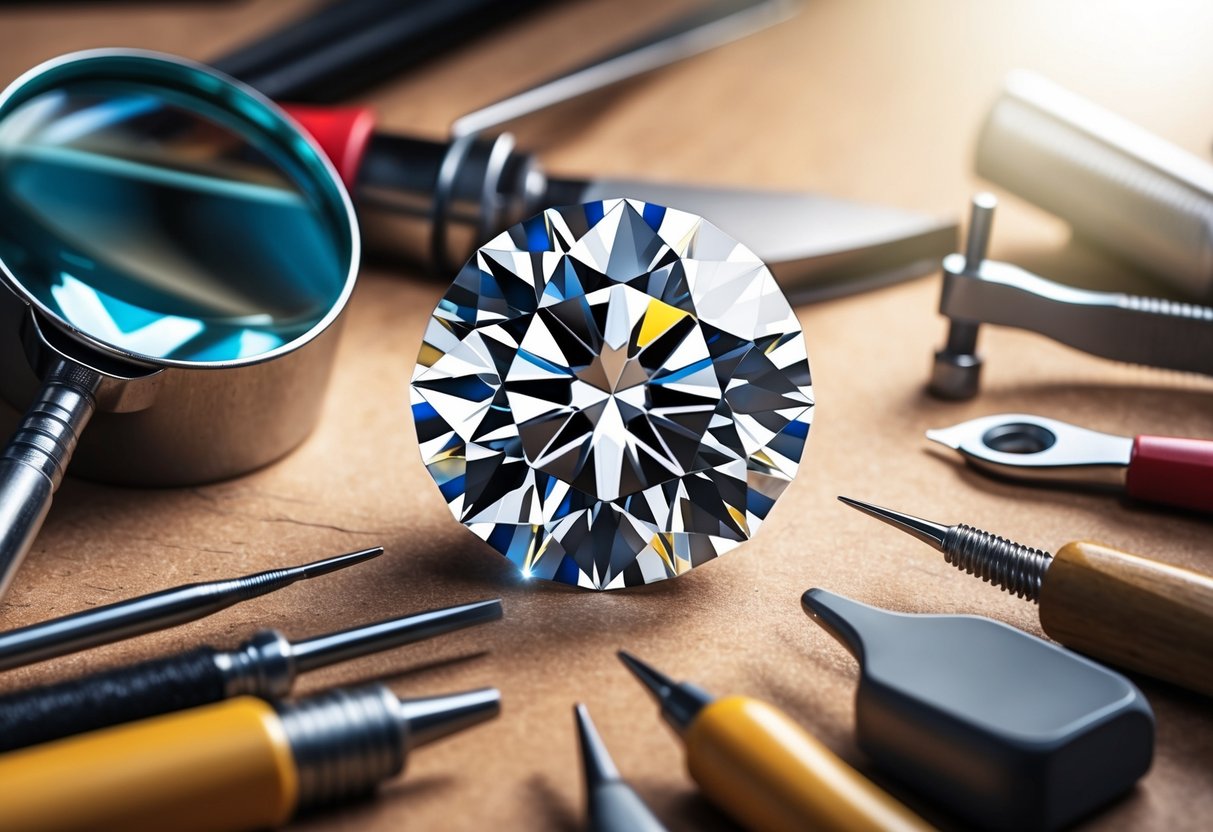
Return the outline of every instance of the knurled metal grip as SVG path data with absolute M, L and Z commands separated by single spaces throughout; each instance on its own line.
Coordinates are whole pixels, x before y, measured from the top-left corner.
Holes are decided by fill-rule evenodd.
M 79 437 L 92 415 L 96 405 L 94 393 L 101 380 L 99 373 L 64 360 L 49 370 L 41 389 L 8 444 L 0 454 L 0 598 L 4 594 L 42 525 Z

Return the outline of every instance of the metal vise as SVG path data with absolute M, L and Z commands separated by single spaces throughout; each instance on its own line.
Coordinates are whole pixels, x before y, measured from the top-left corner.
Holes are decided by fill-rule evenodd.
M 981 324 L 997 324 L 1036 332 L 1084 352 L 1114 360 L 1213 376 L 1213 308 L 1149 297 L 1083 290 L 1056 283 L 1010 264 L 985 259 L 997 199 L 984 192 L 973 197 L 970 223 L 964 254 L 954 253 L 944 259 L 940 312 L 951 321 L 945 346 L 936 352 L 928 390 L 937 397 L 954 400 L 969 400 L 978 394 L 983 359 L 976 351 Z

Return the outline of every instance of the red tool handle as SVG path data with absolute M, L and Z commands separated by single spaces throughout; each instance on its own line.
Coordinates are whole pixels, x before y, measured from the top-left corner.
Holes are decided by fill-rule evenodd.
M 1213 513 L 1213 441 L 1155 436 L 1137 436 L 1134 441 L 1126 478 L 1126 490 L 1129 495 L 1142 500 Z
M 353 186 L 375 124 L 375 113 L 367 107 L 325 107 L 298 105 L 282 105 L 284 110 L 308 132 L 330 159 L 347 187 Z

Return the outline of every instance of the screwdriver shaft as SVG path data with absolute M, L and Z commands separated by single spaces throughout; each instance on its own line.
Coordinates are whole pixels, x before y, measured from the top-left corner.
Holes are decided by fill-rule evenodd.
M 321 576 L 371 559 L 384 552 L 381 546 L 297 566 L 266 571 L 232 579 L 184 585 L 94 608 L 47 621 L 0 633 L 0 670 L 5 670 L 172 627 L 202 618 L 246 600 L 270 593 L 300 581 Z

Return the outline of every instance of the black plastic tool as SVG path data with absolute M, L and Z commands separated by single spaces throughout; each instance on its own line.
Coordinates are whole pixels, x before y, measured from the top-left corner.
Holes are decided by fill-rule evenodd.
M 427 60 L 454 49 L 523 16 L 552 0 L 343 0 L 327 4 L 211 62 L 215 68 L 249 83 L 271 98 L 295 102 L 334 102 L 353 96 Z
M 1128 790 L 1149 768 L 1153 753 L 1154 717 L 1145 697 L 1128 679 L 1070 651 L 991 619 L 974 616 L 900 614 L 869 606 L 821 589 L 810 589 L 801 597 L 804 610 L 860 660 L 861 674 L 856 703 L 856 728 L 860 747 L 878 764 L 973 825 L 997 830 L 1050 830 L 1066 826 Z

